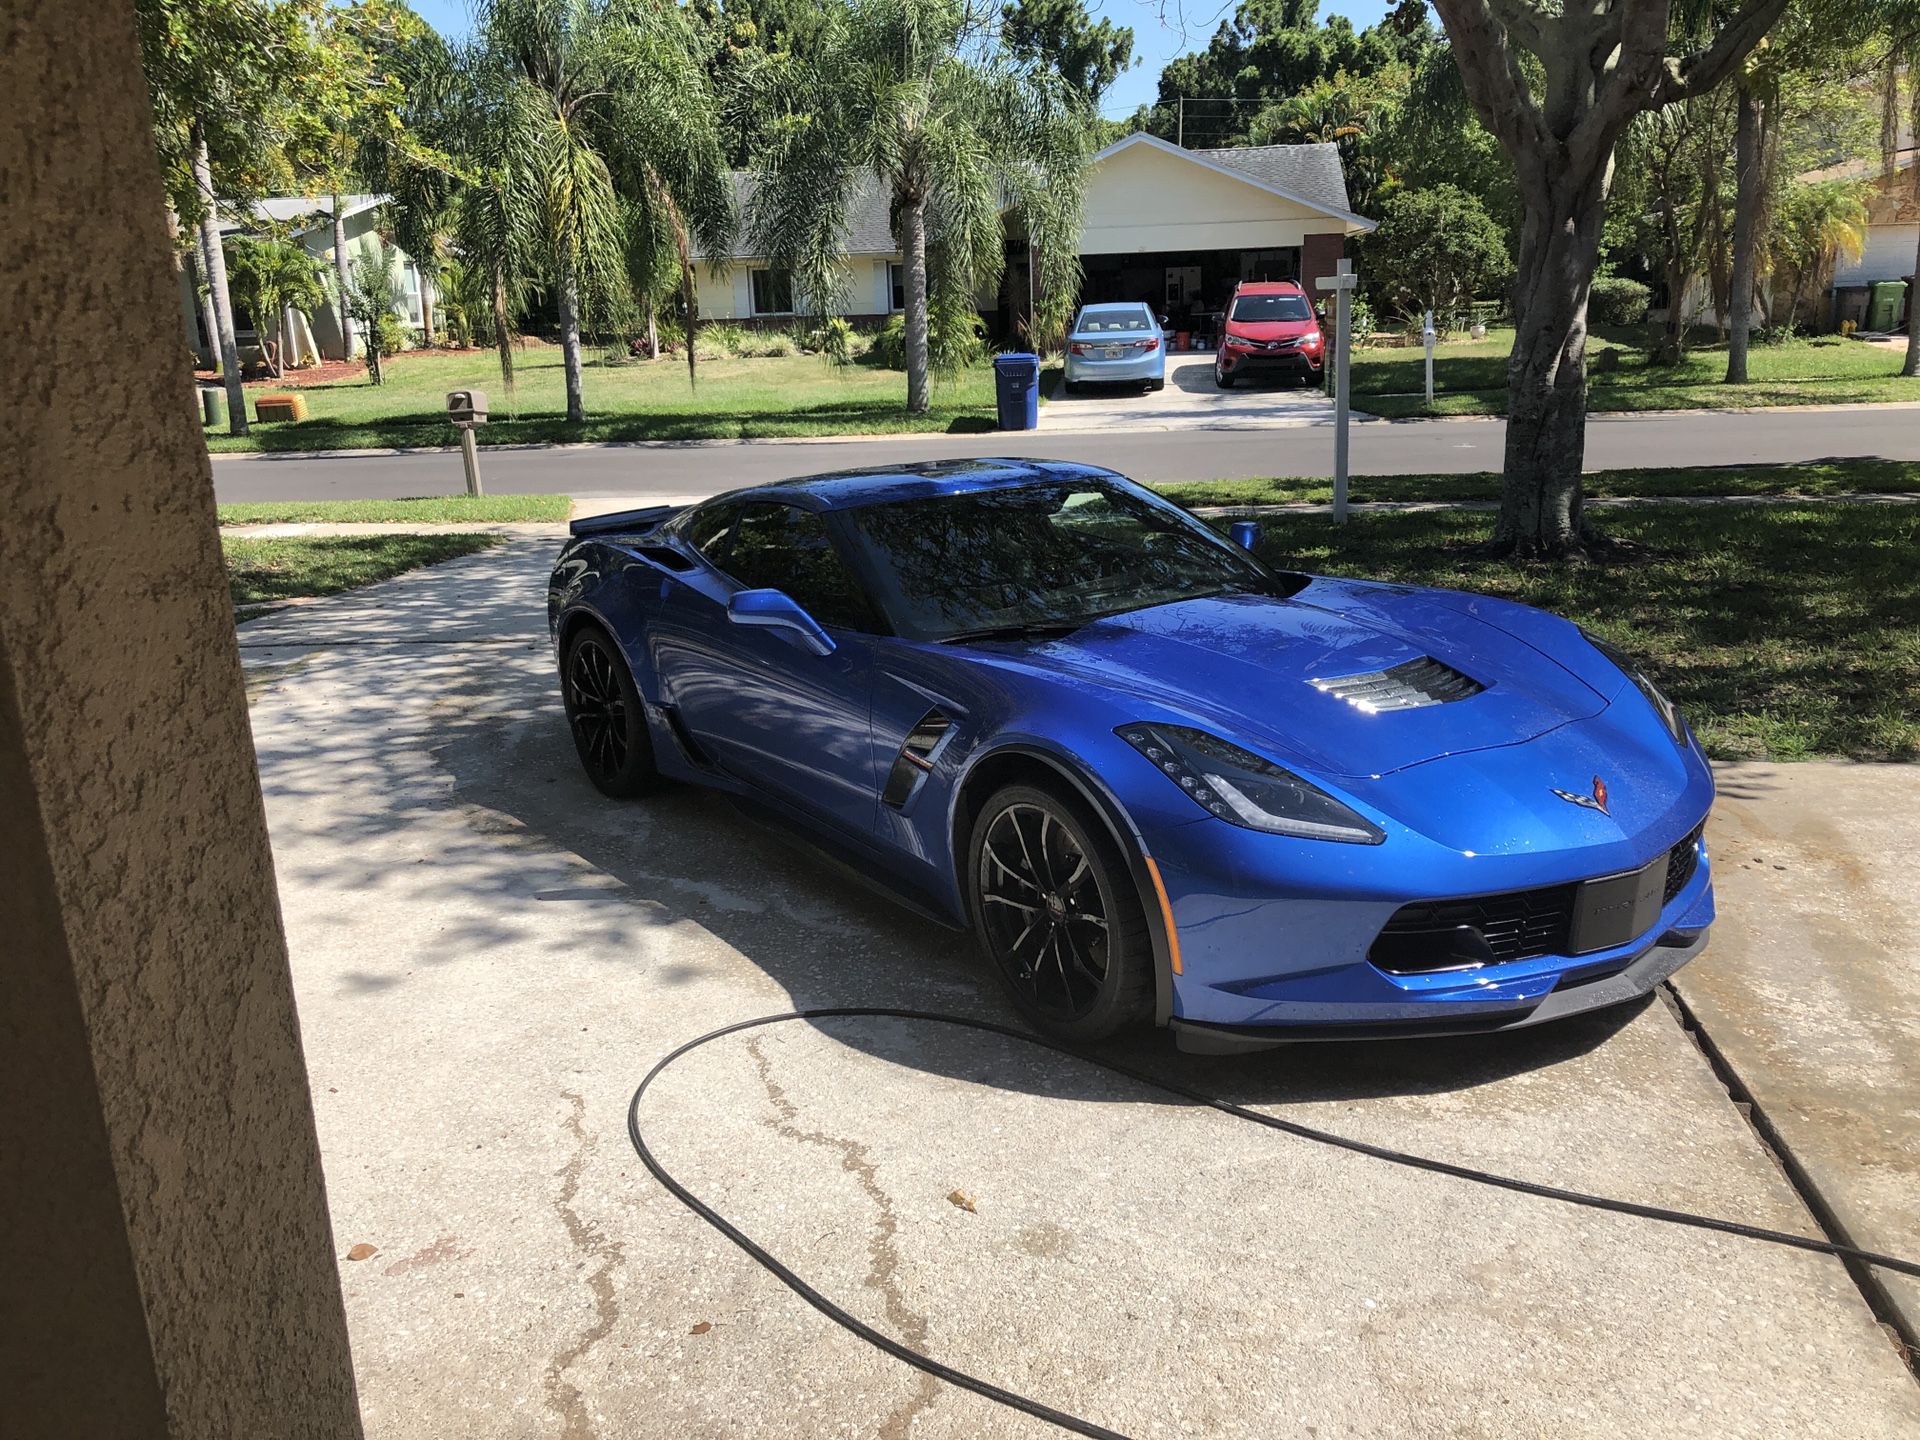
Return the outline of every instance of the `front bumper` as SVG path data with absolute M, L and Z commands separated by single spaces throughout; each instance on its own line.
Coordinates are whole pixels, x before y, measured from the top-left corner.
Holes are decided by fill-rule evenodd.
M 1604 968 L 1591 979 L 1574 975 L 1562 980 L 1540 1000 L 1524 1007 L 1484 1013 L 1446 1013 L 1407 1020 L 1294 1026 L 1213 1024 L 1175 1018 L 1170 1022 L 1179 1048 L 1189 1053 L 1212 1054 L 1239 1053 L 1304 1041 L 1415 1038 L 1498 1032 L 1524 1028 L 1634 1001 L 1647 995 L 1708 946 L 1709 926 L 1696 930 L 1672 929 L 1610 974 Z
M 1322 373 L 1318 352 L 1296 351 L 1240 353 L 1226 352 L 1218 363 L 1222 373 L 1230 377 L 1270 376 L 1317 377 Z
M 1074 383 L 1137 383 L 1164 378 L 1165 355 L 1164 348 L 1155 351 L 1113 360 L 1095 356 L 1091 357 L 1067 356 L 1065 362 L 1065 380 Z
M 1716 912 L 1704 838 L 1692 840 L 1695 868 L 1668 900 L 1655 893 L 1617 944 L 1580 954 L 1536 953 L 1462 968 L 1384 969 L 1374 945 L 1401 905 L 1417 901 L 1418 871 L 1393 872 L 1381 850 L 1325 844 L 1308 853 L 1326 869 L 1287 880 L 1256 858 L 1269 847 L 1248 848 L 1224 828 L 1201 821 L 1159 852 L 1183 958 L 1182 972 L 1173 978 L 1171 1022 L 1186 1046 L 1243 1048 L 1298 1039 L 1437 1034 L 1515 1028 L 1642 996 L 1702 948 Z M 1515 887 L 1562 887 L 1653 866 L 1688 843 L 1700 815 L 1675 813 L 1648 845 L 1628 841 L 1602 853 L 1537 854 L 1523 859 Z M 1437 894 L 1479 892 L 1440 882 Z M 1216 852 L 1205 841 L 1222 841 L 1232 849 Z

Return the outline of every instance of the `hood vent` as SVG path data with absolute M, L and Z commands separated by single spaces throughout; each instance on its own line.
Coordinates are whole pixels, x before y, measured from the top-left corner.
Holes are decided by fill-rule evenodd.
M 1423 656 L 1376 672 L 1310 681 L 1321 692 L 1344 700 L 1366 713 L 1414 709 L 1464 699 L 1481 692 L 1487 687 L 1433 657 Z
M 890 772 L 882 797 L 885 804 L 897 810 L 903 809 L 926 773 L 933 769 L 933 756 L 950 731 L 952 721 L 942 712 L 936 709 L 928 711 L 909 733 Z

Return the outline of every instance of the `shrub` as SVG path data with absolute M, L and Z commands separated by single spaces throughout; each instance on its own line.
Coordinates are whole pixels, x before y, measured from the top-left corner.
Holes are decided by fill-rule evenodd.
M 791 336 L 784 333 L 776 333 L 763 337 L 753 353 L 769 358 L 784 358 L 795 354 L 797 348 Z
M 1506 231 L 1489 214 L 1479 198 L 1455 186 L 1442 184 L 1427 188 L 1402 190 L 1388 200 L 1379 228 L 1366 244 L 1376 294 L 1392 309 L 1416 317 L 1431 308 L 1438 326 L 1450 326 L 1476 294 L 1501 282 L 1511 270 Z
M 396 314 L 390 312 L 379 317 L 377 323 L 380 348 L 383 355 L 395 355 L 406 349 L 411 342 L 411 334 L 407 327 Z
M 935 307 L 929 318 L 930 369 L 946 371 L 969 367 L 979 362 L 986 354 L 986 331 L 982 317 L 970 309 L 943 316 Z M 887 368 L 905 370 L 906 350 L 904 313 L 894 313 L 874 336 L 869 353 L 876 363 Z
M 1358 346 L 1368 344 L 1375 333 L 1376 323 L 1373 308 L 1365 296 L 1356 293 L 1351 297 L 1349 317 L 1352 344 Z
M 702 325 L 698 330 L 698 343 L 702 352 L 720 356 L 731 356 L 739 354 L 745 342 L 745 333 L 739 325 L 726 323 Z
M 845 317 L 834 316 L 828 319 L 817 334 L 817 348 L 835 365 L 846 365 L 852 362 L 854 351 L 854 334 L 852 325 Z
M 1590 318 L 1596 323 L 1618 326 L 1636 326 L 1645 320 L 1651 292 L 1646 284 L 1624 277 L 1599 277 L 1592 282 L 1589 305 Z

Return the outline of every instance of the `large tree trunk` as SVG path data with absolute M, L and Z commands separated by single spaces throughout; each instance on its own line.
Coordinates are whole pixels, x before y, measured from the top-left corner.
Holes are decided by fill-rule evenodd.
M 924 196 L 916 193 L 903 198 L 900 210 L 904 251 L 905 358 L 907 375 L 907 412 L 914 414 L 926 413 L 930 407 L 929 381 L 930 353 Z
M 1508 366 L 1510 406 L 1506 435 L 1502 505 L 1493 543 L 1500 553 L 1531 557 L 1561 558 L 1582 553 L 1593 537 L 1584 526 L 1581 506 L 1586 390 L 1587 305 L 1606 209 L 1606 177 L 1603 172 L 1582 184 L 1566 176 L 1554 181 L 1550 193 L 1530 198 L 1514 287 L 1516 335 Z
M 1758 97 L 1743 84 L 1738 90 L 1735 150 L 1736 178 L 1735 215 L 1727 312 L 1728 328 L 1728 361 L 1725 383 L 1743 384 L 1748 382 L 1748 358 L 1762 190 L 1761 106 Z
M 217 331 L 209 287 L 204 284 L 203 268 L 200 263 L 201 246 L 199 233 L 196 228 L 191 248 L 187 250 L 183 258 L 187 279 L 192 289 L 200 320 L 194 339 L 195 359 L 208 369 L 218 366 Z
M 199 230 L 200 256 L 207 275 L 215 323 L 215 331 L 229 408 L 230 435 L 243 436 L 249 433 L 225 261 L 219 231 L 207 143 L 196 121 L 191 136 L 193 177 L 203 207 Z
M 577 281 L 572 275 L 565 275 L 559 287 L 559 313 L 565 383 L 567 420 L 574 424 L 584 423 L 583 376 Z
M 435 292 L 432 278 L 426 271 L 420 270 L 420 298 L 422 322 L 422 348 L 431 348 L 434 343 L 435 316 L 434 311 Z
M 170 205 L 167 211 L 168 235 L 173 242 L 172 259 L 177 285 L 184 281 L 189 287 L 188 293 L 194 300 L 198 300 L 191 250 L 184 252 L 179 248 L 180 222 L 177 214 Z M 197 325 L 191 338 L 191 346 L 197 366 L 211 362 L 211 354 L 207 345 L 200 336 Z
M 341 212 L 343 207 L 342 197 L 336 192 L 330 198 L 333 259 L 337 288 L 337 316 L 341 333 L 344 359 L 350 361 L 353 357 L 358 337 L 354 320 L 348 315 L 345 299 L 351 284 L 350 265 L 347 248 L 347 236 Z

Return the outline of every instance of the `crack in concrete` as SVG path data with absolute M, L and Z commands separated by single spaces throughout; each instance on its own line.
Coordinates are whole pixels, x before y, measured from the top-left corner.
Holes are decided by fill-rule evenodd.
M 881 1294 L 889 1328 L 908 1346 L 923 1353 L 929 1334 L 928 1321 L 909 1307 L 899 1284 L 898 1223 L 890 1196 L 878 1182 L 876 1170 L 863 1143 L 801 1128 L 798 1110 L 774 1076 L 758 1037 L 746 1046 L 778 1119 L 763 1122 L 783 1137 L 836 1152 L 843 1170 L 853 1176 L 878 1209 L 878 1220 L 868 1243 L 869 1269 L 863 1284 Z M 936 1378 L 918 1370 L 915 1392 L 891 1412 L 875 1433 L 882 1440 L 904 1440 L 910 1433 L 914 1420 L 934 1402 L 940 1389 Z
M 579 1143 L 575 1154 L 559 1172 L 562 1190 L 553 1203 L 574 1248 L 589 1259 L 598 1258 L 601 1263 L 586 1279 L 593 1297 L 595 1320 L 572 1345 L 554 1354 L 544 1375 L 548 1405 L 562 1420 L 562 1440 L 592 1440 L 595 1432 L 582 1389 L 566 1381 L 564 1373 L 612 1330 L 619 1316 L 611 1272 L 624 1261 L 624 1242 L 606 1239 L 597 1228 L 580 1217 L 574 1207 L 584 1166 L 597 1141 L 584 1131 L 585 1101 L 578 1093 L 560 1092 L 573 1109 L 564 1124 Z

